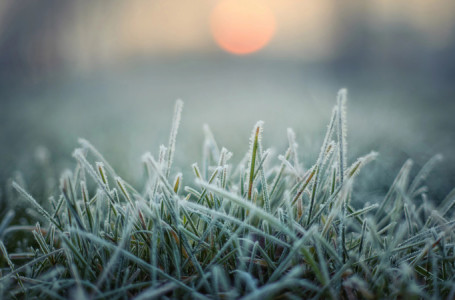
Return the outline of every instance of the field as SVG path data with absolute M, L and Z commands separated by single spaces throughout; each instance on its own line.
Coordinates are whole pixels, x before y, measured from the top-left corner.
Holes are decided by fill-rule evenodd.
M 395 176 L 386 180 L 390 183 L 386 193 L 369 193 L 364 189 L 385 183 L 369 164 L 381 159 L 377 152 L 366 152 L 354 160 L 349 153 L 359 151 L 355 143 L 348 143 L 346 110 L 347 90 L 341 89 L 332 112 L 327 111 L 327 132 L 321 136 L 318 155 L 301 155 L 298 145 L 300 131 L 286 129 L 272 141 L 265 139 L 268 124 L 258 121 L 244 143 L 245 154 L 234 153 L 220 145 L 209 126 L 204 126 L 202 143 L 191 146 L 202 150 L 202 156 L 185 153 L 177 161 L 179 133 L 183 102 L 176 102 L 167 145 L 161 145 L 155 155 L 148 152 L 141 157 L 145 176 L 130 183 L 103 156 L 89 141 L 80 138 L 78 148 L 73 152 L 74 170 L 63 172 L 59 185 L 42 183 L 37 196 L 25 187 L 27 181 L 17 177 L 11 184 L 7 200 L 17 208 L 3 212 L 0 227 L 1 272 L 0 292 L 5 298 L 100 299 L 154 298 L 213 299 L 298 299 L 302 298 L 363 299 L 451 299 L 455 298 L 454 191 L 437 202 L 426 182 L 433 180 L 431 170 L 437 171 L 443 158 L 437 154 L 416 171 L 411 159 L 405 160 Z M 49 161 L 48 152 L 41 150 L 41 158 Z M 195 142 L 191 135 L 185 139 Z M 375 129 L 363 128 L 368 133 Z

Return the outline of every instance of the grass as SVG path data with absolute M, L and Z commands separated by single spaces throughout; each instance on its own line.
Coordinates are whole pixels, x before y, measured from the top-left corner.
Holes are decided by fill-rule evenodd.
M 263 123 L 259 122 L 253 127 L 249 151 L 237 166 L 229 162 L 232 155 L 226 148 L 219 148 L 208 126 L 204 126 L 205 136 L 202 165 L 193 164 L 194 179 L 185 180 L 172 164 L 183 102 L 177 101 L 168 146 L 161 145 L 157 159 L 150 153 L 144 154 L 143 161 L 147 176 L 144 187 L 137 189 L 123 180 L 92 144 L 85 140 L 79 140 L 81 147 L 72 153 L 77 163 L 73 172 L 67 172 L 62 176 L 57 197 L 35 199 L 17 182 L 11 183 L 15 191 L 11 201 L 22 200 L 33 209 L 36 225 L 12 225 L 15 211 L 4 212 L 0 227 L 0 296 L 13 299 L 34 298 L 65 299 L 71 297 L 78 299 L 176 298 L 189 299 L 273 299 L 327 298 L 338 299 L 426 299 L 455 297 L 455 222 L 452 209 L 455 203 L 455 190 L 438 205 L 428 200 L 425 179 L 441 157 L 435 155 L 414 178 L 410 178 L 412 160 L 406 161 L 382 202 L 355 208 L 351 204 L 354 183 L 362 168 L 378 156 L 372 151 L 348 166 L 345 109 L 347 91 L 340 90 L 319 155 L 311 168 L 304 169 L 298 159 L 296 138 L 292 129 L 288 130 L 289 148 L 275 159 L 269 150 L 264 150 L 262 142 Z

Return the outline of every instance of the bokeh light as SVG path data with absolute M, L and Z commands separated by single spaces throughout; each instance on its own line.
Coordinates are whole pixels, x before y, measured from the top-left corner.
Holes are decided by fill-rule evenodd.
M 271 39 L 276 29 L 276 23 L 274 13 L 263 1 L 249 0 L 226 0 L 219 3 L 214 9 L 211 15 L 211 27 L 214 38 L 220 47 L 231 53 L 238 54 L 246 54 L 258 51 L 264 47 Z

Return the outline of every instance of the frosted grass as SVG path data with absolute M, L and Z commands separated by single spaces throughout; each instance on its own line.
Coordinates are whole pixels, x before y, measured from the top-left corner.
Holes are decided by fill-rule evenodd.
M 176 103 L 167 146 L 161 145 L 157 159 L 149 152 L 142 157 L 146 173 L 143 186 L 134 187 L 124 180 L 89 141 L 79 139 L 81 148 L 74 150 L 75 170 L 62 175 L 60 188 L 51 195 L 34 197 L 23 188 L 23 183 L 12 182 L 12 188 L 17 191 L 10 201 L 21 201 L 30 207 L 35 226 L 15 225 L 14 212 L 8 212 L 0 223 L 0 294 L 5 298 L 40 298 L 63 299 L 70 297 L 96 299 L 171 299 L 303 299 L 358 299 L 451 298 L 455 293 L 455 268 L 454 219 L 455 189 L 437 205 L 429 198 L 425 181 L 443 158 L 437 154 L 411 179 L 413 160 L 406 161 L 382 201 L 373 204 L 366 198 L 364 207 L 353 207 L 350 202 L 359 178 L 379 155 L 373 151 L 355 160 L 348 157 L 347 144 L 346 108 L 347 90 L 339 92 L 316 162 L 301 161 L 298 151 L 298 137 L 291 128 L 286 131 L 288 147 L 281 153 L 263 146 L 268 144 L 263 122 L 256 123 L 251 134 L 249 149 L 238 164 L 231 163 L 232 152 L 218 144 L 208 125 L 203 126 L 205 139 L 202 146 L 202 160 L 190 163 L 195 178 L 183 178 L 180 166 L 173 166 L 173 160 L 183 105 L 180 100 Z

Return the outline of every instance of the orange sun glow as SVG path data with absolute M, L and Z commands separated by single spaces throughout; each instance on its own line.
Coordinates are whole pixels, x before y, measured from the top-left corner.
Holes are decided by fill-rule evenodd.
M 211 16 L 211 28 L 214 39 L 220 47 L 228 52 L 239 55 L 251 53 L 257 51 L 266 46 L 274 34 L 276 27 L 275 17 L 273 12 L 263 1 L 257 0 L 222 0 L 213 10 Z

